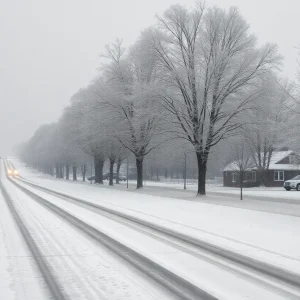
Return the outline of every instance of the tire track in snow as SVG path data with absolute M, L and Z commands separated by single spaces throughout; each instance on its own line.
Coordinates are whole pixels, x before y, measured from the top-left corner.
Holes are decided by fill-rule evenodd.
M 62 291 L 61 287 L 56 280 L 43 256 L 25 224 L 20 216 L 17 211 L 10 196 L 4 187 L 1 180 L 0 185 L 1 192 L 17 225 L 28 247 L 31 252 L 44 279 L 46 283 L 50 293 L 53 299 L 58 300 L 66 300 L 68 299 Z

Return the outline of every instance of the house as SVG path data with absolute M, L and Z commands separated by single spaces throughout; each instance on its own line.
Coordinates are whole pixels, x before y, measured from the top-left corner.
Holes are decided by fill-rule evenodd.
M 283 186 L 284 181 L 292 178 L 300 174 L 300 168 L 299 157 L 292 152 L 294 151 L 277 151 L 273 153 L 271 158 L 269 168 L 265 176 L 265 185 L 269 187 L 279 187 Z M 223 171 L 223 185 L 230 187 L 236 187 L 240 186 L 239 177 L 239 172 L 237 171 L 235 162 L 232 162 L 225 167 Z M 259 186 L 258 170 L 253 162 L 252 167 L 250 167 L 246 170 L 244 176 L 243 185 L 246 187 L 250 187 Z

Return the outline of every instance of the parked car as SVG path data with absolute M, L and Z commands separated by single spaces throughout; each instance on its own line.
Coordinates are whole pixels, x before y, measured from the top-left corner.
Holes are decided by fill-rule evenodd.
M 104 173 L 103 176 L 103 180 L 109 180 L 110 173 Z M 117 173 L 113 172 L 113 178 L 116 178 L 116 174 Z
M 111 173 L 107 173 L 103 174 L 103 180 L 109 180 L 110 174 Z M 121 174 L 119 174 L 119 180 L 122 181 L 126 181 L 127 177 Z M 115 180 L 117 177 L 117 173 L 115 172 L 113 172 L 113 179 Z
M 121 174 L 119 174 L 119 180 L 122 181 L 126 181 L 127 179 L 127 177 L 125 175 Z M 105 173 L 104 175 L 103 173 L 103 180 L 109 180 L 110 173 L 109 175 L 109 173 Z M 92 181 L 90 180 L 95 180 L 95 175 L 87 177 L 87 180 Z M 117 177 L 117 173 L 113 172 L 113 179 L 115 180 Z
M 127 180 L 127 176 L 123 174 L 119 174 L 119 180 L 122 181 L 126 181 Z
M 95 175 L 93 175 L 88 177 L 87 176 L 87 180 L 92 181 L 90 180 L 95 180 Z
M 295 190 L 300 191 L 300 175 L 297 175 L 297 176 L 291 179 L 284 182 L 284 188 L 288 191 L 290 191 L 292 189 L 297 189 Z

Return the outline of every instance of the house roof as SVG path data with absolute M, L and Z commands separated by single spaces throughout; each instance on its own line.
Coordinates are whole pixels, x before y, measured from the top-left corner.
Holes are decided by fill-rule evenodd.
M 280 161 L 294 153 L 290 150 L 288 151 L 279 151 L 273 152 L 273 154 L 270 161 L 269 170 L 300 170 L 300 165 L 294 164 L 283 164 L 279 163 Z M 237 163 L 235 162 L 231 162 L 230 164 L 226 165 L 223 171 L 233 171 L 237 170 L 237 166 L 236 168 Z M 248 170 L 255 170 L 257 169 L 253 161 L 253 167 L 248 168 Z
M 299 169 L 299 165 L 293 164 L 279 164 L 279 162 L 283 160 L 285 158 L 293 154 L 293 151 L 289 150 L 290 151 L 282 151 L 274 152 L 271 158 L 270 163 L 269 169 L 272 170 L 297 170 Z
M 294 153 L 292 152 L 294 151 L 289 150 L 287 151 L 277 151 L 273 152 L 270 162 L 270 166 L 276 164 L 285 158 Z

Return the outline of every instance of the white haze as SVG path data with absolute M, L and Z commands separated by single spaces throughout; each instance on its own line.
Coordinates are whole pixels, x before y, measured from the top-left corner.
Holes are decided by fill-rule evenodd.
M 71 96 L 81 87 L 85 86 L 95 75 L 100 64 L 99 54 L 103 51 L 104 45 L 113 41 L 118 37 L 122 38 L 126 45 L 133 43 L 142 29 L 154 23 L 156 13 L 160 14 L 172 4 L 177 3 L 192 5 L 195 0 L 125 0 L 108 0 L 0 0 L 0 36 L 1 40 L 0 53 L 1 60 L 0 71 L 0 99 L 1 109 L 0 128 L 1 140 L 0 155 L 9 154 L 13 144 L 27 139 L 40 124 L 56 121 L 63 108 L 68 102 Z M 226 8 L 232 5 L 237 6 L 251 27 L 251 31 L 258 36 L 260 43 L 273 42 L 279 44 L 279 51 L 285 58 L 285 64 L 283 68 L 283 75 L 293 79 L 296 71 L 297 47 L 300 43 L 298 31 L 300 27 L 300 0 L 277 1 L 269 0 L 252 1 L 246 0 L 207 0 L 208 5 L 215 4 L 221 7 Z

